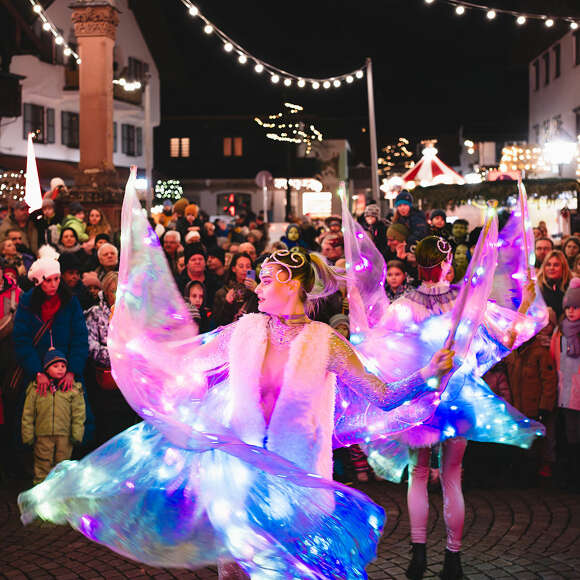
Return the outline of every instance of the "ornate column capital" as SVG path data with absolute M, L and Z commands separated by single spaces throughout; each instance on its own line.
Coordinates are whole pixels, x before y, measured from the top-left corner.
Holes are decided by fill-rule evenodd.
M 87 37 L 102 36 L 107 37 L 114 41 L 119 20 L 119 11 L 111 2 L 104 0 L 87 0 L 75 2 L 71 5 L 72 11 L 72 20 L 74 27 L 76 37 Z

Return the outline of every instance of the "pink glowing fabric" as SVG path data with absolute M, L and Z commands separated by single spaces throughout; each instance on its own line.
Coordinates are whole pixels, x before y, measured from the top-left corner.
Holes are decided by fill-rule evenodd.
M 526 315 L 518 314 L 527 273 L 527 264 L 531 263 L 530 244 L 523 241 L 521 211 L 526 216 L 525 194 L 521 194 L 520 207 L 500 234 L 494 210 L 488 209 L 484 226 L 453 307 L 443 314 L 431 314 L 411 297 L 402 297 L 390 305 L 384 291 L 386 269 L 384 260 L 360 226 L 353 220 L 343 202 L 343 217 L 350 303 L 351 341 L 386 381 L 406 376 L 414 364 L 424 365 L 435 352 L 446 344 L 451 329 L 456 328 L 452 347 L 456 352 L 454 369 L 444 380 L 444 389 L 439 400 L 435 396 L 430 404 L 423 396 L 420 408 L 415 410 L 417 421 L 399 433 L 371 433 L 362 408 L 357 410 L 357 397 L 346 392 L 349 408 L 360 412 L 359 417 L 349 416 L 349 424 L 365 426 L 348 434 L 351 444 L 361 438 L 372 465 L 382 476 L 397 481 L 408 461 L 408 447 L 430 446 L 446 439 L 459 436 L 483 442 L 497 442 L 526 447 L 545 431 L 542 425 L 528 419 L 495 395 L 479 377 L 514 348 L 510 340 L 511 330 L 517 333 L 515 347 L 534 336 L 546 323 L 547 314 L 540 292 Z M 489 299 L 490 295 L 501 296 L 502 300 Z

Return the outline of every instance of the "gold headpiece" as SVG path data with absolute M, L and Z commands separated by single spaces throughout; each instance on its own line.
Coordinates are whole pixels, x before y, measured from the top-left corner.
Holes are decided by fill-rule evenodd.
M 292 252 L 288 250 L 277 250 L 264 260 L 261 271 L 262 273 L 269 266 L 278 265 L 285 269 L 288 275 L 287 280 L 281 280 L 279 276 L 281 270 L 278 270 L 275 275 L 279 283 L 288 283 L 292 278 L 292 274 L 293 270 L 303 267 L 306 262 L 306 258 L 302 253 L 296 252 Z M 288 258 L 294 264 L 288 264 L 280 260 L 280 258 Z

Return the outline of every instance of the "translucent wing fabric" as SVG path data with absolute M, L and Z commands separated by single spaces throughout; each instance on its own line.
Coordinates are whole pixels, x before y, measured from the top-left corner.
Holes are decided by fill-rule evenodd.
M 456 357 L 454 369 L 445 379 L 445 388 L 441 396 L 425 397 L 397 409 L 401 429 L 399 433 L 369 429 L 370 419 L 367 407 L 346 387 L 340 393 L 345 403 L 342 422 L 337 425 L 338 436 L 350 443 L 362 442 L 372 465 L 384 477 L 398 482 L 408 459 L 409 447 L 431 446 L 449 437 L 462 436 L 472 440 L 503 443 L 525 447 L 545 431 L 542 425 L 528 419 L 492 392 L 479 376 L 510 352 L 509 339 L 511 330 L 518 332 L 517 345 L 533 336 L 545 323 L 545 309 L 541 297 L 536 298 L 533 306 L 525 316 L 516 312 L 521 302 L 530 256 L 525 249 L 531 247 L 523 242 L 522 220 L 516 214 L 499 234 L 494 210 L 488 209 L 484 226 L 452 310 L 444 314 L 417 318 L 412 300 L 400 299 L 390 305 L 383 289 L 385 265 L 382 255 L 371 246 L 372 241 L 352 218 L 343 201 L 343 221 L 348 278 L 349 296 L 355 305 L 350 312 L 351 337 L 368 366 L 385 380 L 395 380 L 426 364 L 435 352 L 444 346 L 451 333 Z M 512 300 L 495 301 L 491 298 L 496 284 L 495 295 L 508 293 Z M 342 426 L 360 425 L 358 431 L 353 428 L 343 437 L 341 431 Z M 525 195 L 521 206 L 526 213 Z
M 215 334 L 197 336 L 168 268 L 158 240 L 146 220 L 134 191 L 134 169 L 126 189 L 122 219 L 122 243 L 119 284 L 109 341 L 114 376 L 128 402 L 146 421 L 120 434 L 80 461 L 67 461 L 58 465 L 44 482 L 18 496 L 24 524 L 38 517 L 58 523 L 68 523 L 86 536 L 123 555 L 154 566 L 198 568 L 220 559 L 237 561 L 253 579 L 365 579 L 364 567 L 374 558 L 385 517 L 382 509 L 357 491 L 309 473 L 264 448 L 247 445 L 229 431 L 221 422 L 227 403 L 228 368 L 203 358 L 203 344 L 215 338 Z

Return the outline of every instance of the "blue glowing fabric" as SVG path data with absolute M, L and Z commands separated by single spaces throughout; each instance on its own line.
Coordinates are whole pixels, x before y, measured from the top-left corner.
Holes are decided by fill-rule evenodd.
M 216 338 L 217 332 L 199 336 L 176 289 L 158 241 L 147 222 L 134 192 L 134 170 L 127 185 L 122 218 L 122 247 L 116 305 L 108 336 L 113 374 L 128 402 L 146 421 L 122 433 L 80 461 L 69 461 L 59 464 L 40 485 L 18 496 L 24 524 L 37 517 L 58 523 L 67 522 L 83 534 L 125 556 L 155 566 L 196 568 L 215 563 L 218 558 L 235 561 L 255 580 L 259 578 L 354 579 L 366 578 L 364 568 L 374 557 L 385 517 L 383 510 L 363 494 L 303 470 L 266 449 L 245 444 L 223 425 L 227 407 L 228 368 L 214 365 L 199 354 L 200 346 Z
M 156 428 L 144 422 L 127 429 L 81 461 L 65 461 L 58 465 L 44 482 L 20 495 L 19 502 L 24 523 L 38 517 L 57 523 L 68 523 L 90 539 L 105 545 L 122 555 L 154 566 L 195 568 L 215 563 L 218 558 L 235 559 L 252 578 L 349 579 L 367 578 L 363 568 L 373 558 L 384 521 L 384 511 L 360 492 L 303 472 L 290 463 L 264 449 L 226 441 L 209 443 L 205 453 L 174 447 Z
M 382 377 L 390 380 L 407 375 L 414 364 L 424 365 L 436 351 L 444 345 L 451 329 L 458 322 L 453 348 L 456 352 L 454 370 L 444 379 L 445 387 L 440 399 L 432 401 L 432 411 L 425 407 L 421 410 L 426 416 L 398 434 L 369 430 L 364 410 L 354 393 L 346 393 L 349 409 L 358 410 L 358 417 L 350 416 L 349 423 L 360 427 L 348 433 L 348 443 L 362 443 L 372 465 L 382 477 L 398 482 L 407 462 L 409 447 L 430 446 L 447 438 L 461 436 L 475 441 L 494 442 L 529 447 L 535 437 L 543 435 L 544 426 L 528 419 L 492 392 L 479 377 L 516 346 L 529 339 L 545 325 L 547 313 L 540 292 L 526 315 L 518 314 L 528 265 L 533 258 L 529 244 L 523 244 L 521 211 L 526 216 L 525 194 L 520 197 L 519 209 L 499 234 L 495 214 L 488 210 L 484 227 L 453 308 L 444 314 L 432 315 L 407 295 L 390 305 L 384 291 L 386 269 L 384 260 L 360 226 L 352 218 L 343 201 L 343 222 L 350 303 L 351 340 Z M 510 329 L 518 332 L 514 345 L 509 345 Z M 501 300 L 489 298 L 494 290 Z

